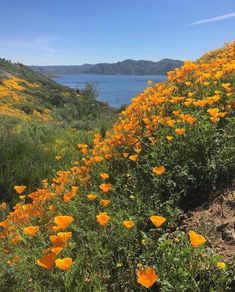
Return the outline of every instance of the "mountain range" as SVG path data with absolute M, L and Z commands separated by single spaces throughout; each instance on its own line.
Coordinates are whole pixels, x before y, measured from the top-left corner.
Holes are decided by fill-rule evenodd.
M 68 65 L 46 66 L 30 66 L 31 69 L 37 72 L 42 74 L 51 76 L 60 75 L 67 75 L 90 74 L 117 75 L 165 75 L 167 72 L 172 70 L 183 65 L 183 61 L 170 59 L 166 58 L 156 62 L 152 61 L 140 60 L 136 60 L 128 59 L 120 62 L 114 63 L 100 63 L 94 64 L 72 65 Z

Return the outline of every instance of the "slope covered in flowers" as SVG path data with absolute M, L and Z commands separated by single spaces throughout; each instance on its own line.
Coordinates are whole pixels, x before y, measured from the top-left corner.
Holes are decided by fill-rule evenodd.
M 132 100 L 131 104 L 122 112 L 118 121 L 103 139 L 98 133 L 94 136 L 92 148 L 85 144 L 78 144 L 78 152 L 83 154 L 83 158 L 75 161 L 73 167 L 67 170 L 58 170 L 57 175 L 52 181 L 44 180 L 41 188 L 35 192 L 28 194 L 24 186 L 15 186 L 15 192 L 19 194 L 19 202 L 9 213 L 5 204 L 1 205 L 2 213 L 0 249 L 2 266 L 0 273 L 2 290 L 6 287 L 13 290 L 52 291 L 142 291 L 143 287 L 157 291 L 215 291 L 229 290 L 232 279 L 232 265 L 225 263 L 214 252 L 212 248 L 213 244 L 202 230 L 190 230 L 186 233 L 178 231 L 177 220 L 182 208 L 200 204 L 219 182 L 225 182 L 232 179 L 234 172 L 234 126 L 235 44 L 234 42 L 218 50 L 207 54 L 196 62 L 186 61 L 183 67 L 168 73 L 168 81 L 155 85 L 150 81 L 147 89 Z

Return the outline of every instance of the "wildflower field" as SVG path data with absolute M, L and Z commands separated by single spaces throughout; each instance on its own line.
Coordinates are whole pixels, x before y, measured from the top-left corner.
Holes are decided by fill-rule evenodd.
M 213 250 L 213 243 L 207 235 L 198 230 L 180 231 L 178 227 L 179 217 L 185 210 L 200 205 L 208 199 L 209 194 L 219 185 L 231 182 L 235 172 L 234 130 L 235 126 L 234 108 L 235 66 L 235 41 L 220 49 L 208 53 L 195 62 L 188 61 L 180 68 L 168 73 L 167 81 L 156 84 L 149 81 L 149 87 L 132 100 L 131 104 L 122 112 L 114 126 L 103 135 L 99 133 L 94 134 L 91 144 L 79 143 L 73 155 L 74 162 L 65 169 L 60 167 L 52 179 L 45 177 L 37 190 L 29 193 L 27 185 L 21 184 L 12 187 L 12 196 L 17 196 L 18 201 L 12 209 L 3 201 L 0 206 L 0 291 L 144 291 L 148 289 L 152 291 L 231 291 L 234 279 L 234 262 L 226 262 Z M 54 159 L 60 161 L 66 153 L 58 153 Z

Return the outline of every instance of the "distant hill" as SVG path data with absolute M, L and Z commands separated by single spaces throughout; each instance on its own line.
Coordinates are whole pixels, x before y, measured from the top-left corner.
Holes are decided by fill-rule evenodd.
M 165 75 L 167 72 L 172 70 L 183 65 L 183 61 L 170 59 L 163 59 L 157 62 L 152 61 L 138 60 L 127 59 L 123 61 L 115 63 L 100 63 L 92 65 L 92 64 L 77 65 L 69 66 L 30 66 L 35 71 L 49 76 L 62 75 L 90 74 L 118 75 Z

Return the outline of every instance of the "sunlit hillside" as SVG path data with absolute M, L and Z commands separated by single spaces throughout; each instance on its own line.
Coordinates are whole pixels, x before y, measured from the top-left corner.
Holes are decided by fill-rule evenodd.
M 182 67 L 168 73 L 168 78 L 166 82 L 155 84 L 150 81 L 146 90 L 133 99 L 131 103 L 120 115 L 118 120 L 112 128 L 103 135 L 95 133 L 91 145 L 82 142 L 76 145 L 78 155 L 70 168 L 58 169 L 53 179 L 44 178 L 41 186 L 35 192 L 29 192 L 27 185 L 19 184 L 12 188 L 12 194 L 18 197 L 18 203 L 11 209 L 3 201 L 0 206 L 1 210 L 0 255 L 1 264 L 0 275 L 0 291 L 144 291 L 149 288 L 153 291 L 232 291 L 234 283 L 234 260 L 232 256 L 226 258 L 216 252 L 217 248 L 208 233 L 208 226 L 201 226 L 197 229 L 182 228 L 180 219 L 185 212 L 203 204 L 218 187 L 226 187 L 234 180 L 235 166 L 234 130 L 235 126 L 234 108 L 235 86 L 235 41 L 218 50 L 208 53 L 196 62 L 186 61 Z M 22 90 L 23 85 L 11 79 L 3 84 L 11 84 L 14 97 L 14 89 Z M 232 240 L 228 245 L 234 246 Z

